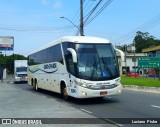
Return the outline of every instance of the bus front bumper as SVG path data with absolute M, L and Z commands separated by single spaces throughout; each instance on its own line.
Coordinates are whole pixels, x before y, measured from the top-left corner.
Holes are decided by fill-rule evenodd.
M 101 97 L 110 96 L 117 95 L 121 93 L 122 87 L 123 86 L 119 85 L 116 87 L 111 89 L 107 89 L 95 90 L 90 89 L 78 86 L 78 90 L 79 88 L 77 98 L 92 98 Z

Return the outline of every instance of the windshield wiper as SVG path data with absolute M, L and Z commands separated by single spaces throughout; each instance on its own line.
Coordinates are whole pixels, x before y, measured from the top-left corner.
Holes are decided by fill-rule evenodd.
M 104 65 L 104 66 L 109 74 L 111 78 L 112 76 L 113 78 L 113 75 L 106 63 L 105 64 L 104 57 L 102 55 L 102 61 Z
M 94 61 L 95 61 L 93 65 L 93 67 L 95 67 L 96 69 L 97 65 L 97 64 L 95 56 L 94 57 Z M 95 71 L 94 68 L 91 74 L 91 79 L 93 76 Z

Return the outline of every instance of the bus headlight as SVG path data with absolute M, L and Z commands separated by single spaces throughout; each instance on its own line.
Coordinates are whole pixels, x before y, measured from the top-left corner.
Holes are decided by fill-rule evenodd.
M 91 84 L 93 83 L 83 83 L 79 85 L 82 87 L 87 88 L 88 88 L 93 85 Z
M 86 88 L 88 87 L 88 85 L 84 83 L 85 84 L 81 84 L 80 86 Z
M 92 84 L 93 83 L 87 83 L 83 82 L 85 83 L 79 82 L 75 80 L 75 83 L 80 86 L 85 88 L 89 88 Z
M 91 83 L 78 83 L 80 82 L 76 83 L 78 85 L 84 88 L 92 89 L 97 90 L 101 89 L 101 86 L 99 85 L 95 85 Z

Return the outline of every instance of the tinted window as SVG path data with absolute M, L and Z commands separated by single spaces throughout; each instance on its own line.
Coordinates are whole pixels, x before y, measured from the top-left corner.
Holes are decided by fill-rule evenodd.
M 64 55 L 67 68 L 67 69 L 70 73 L 75 75 L 75 63 L 74 65 L 71 53 L 66 49 L 69 48 L 73 48 L 73 43 L 67 42 L 63 42 L 65 43 L 62 43 Z
M 41 64 L 45 63 L 54 62 L 59 62 L 63 64 L 63 60 L 61 50 L 60 44 L 53 46 L 46 49 L 40 51 L 29 56 L 28 59 L 28 64 L 31 65 Z

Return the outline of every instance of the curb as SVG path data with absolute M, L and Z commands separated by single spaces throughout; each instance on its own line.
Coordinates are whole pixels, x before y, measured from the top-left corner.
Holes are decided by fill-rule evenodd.
M 128 85 L 123 85 L 123 89 L 128 90 L 139 91 L 151 93 L 155 93 L 160 94 L 160 87 L 150 87 L 142 86 Z

